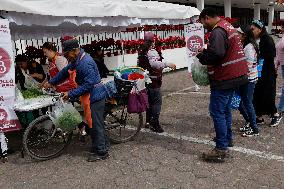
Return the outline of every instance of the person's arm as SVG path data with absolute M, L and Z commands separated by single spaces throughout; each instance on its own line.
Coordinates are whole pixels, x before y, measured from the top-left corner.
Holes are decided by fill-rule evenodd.
M 86 93 L 90 92 L 94 85 L 99 83 L 100 81 L 100 76 L 97 67 L 96 63 L 93 60 L 91 63 L 85 62 L 83 63 L 81 68 L 79 69 L 83 69 L 84 72 L 82 76 L 80 77 L 84 77 L 84 81 L 83 84 L 72 90 L 68 92 L 68 96 L 71 98 L 76 98 L 81 96 Z
M 54 77 L 50 80 L 48 82 L 49 84 L 54 85 L 58 84 L 59 83 L 64 80 L 65 80 L 69 77 L 69 73 L 68 71 L 71 67 L 72 69 L 72 64 L 70 64 L 68 65 L 64 68 Z
M 169 63 L 161 61 L 160 60 L 160 56 L 156 50 L 154 49 L 150 49 L 147 54 L 148 59 L 151 66 L 152 67 L 156 69 L 163 69 L 167 67 L 172 67 L 174 64 Z
M 62 56 L 58 56 L 55 62 L 57 69 L 60 71 L 69 64 L 68 63 L 68 62 L 66 58 Z
M 207 49 L 204 49 L 203 52 L 199 53 L 197 56 L 201 64 L 206 65 L 214 65 L 218 63 L 225 55 L 227 50 L 229 47 L 228 37 L 226 32 L 224 29 L 220 28 L 215 28 L 211 33 L 209 39 L 209 43 Z
M 280 64 L 280 59 L 281 61 L 280 55 L 281 53 L 279 52 L 284 51 L 284 36 L 283 36 L 280 41 L 279 41 L 277 45 L 276 58 L 276 68 L 278 68 Z
M 251 64 L 252 66 L 252 64 L 256 64 L 257 62 L 257 54 L 255 49 L 252 44 L 248 44 L 244 49 L 244 51 L 247 62 Z

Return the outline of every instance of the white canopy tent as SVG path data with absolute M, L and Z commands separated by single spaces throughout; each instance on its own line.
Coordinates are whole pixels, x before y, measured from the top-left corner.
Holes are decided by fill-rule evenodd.
M 39 0 L 35 1 L 25 0 L 0 0 L 1 7 L 0 8 L 2 17 L 7 18 L 10 22 L 10 27 L 13 40 L 22 39 L 38 39 L 43 37 L 59 37 L 63 35 L 79 35 L 92 33 L 95 34 L 105 32 L 113 33 L 121 31 L 127 27 L 132 27 L 142 25 L 181 24 L 188 23 L 193 16 L 199 15 L 199 10 L 193 7 L 153 1 L 110 0 L 82 0 L 78 1 L 72 0 L 62 0 L 58 1 L 50 0 Z

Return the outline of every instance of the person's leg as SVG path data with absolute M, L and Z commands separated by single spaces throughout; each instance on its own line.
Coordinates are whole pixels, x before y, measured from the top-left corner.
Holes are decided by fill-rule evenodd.
M 278 112 L 277 108 L 276 107 L 275 100 L 276 102 L 276 76 L 274 79 L 274 85 L 272 85 L 273 87 L 271 94 L 272 96 L 271 109 L 272 113 L 271 111 L 271 117 L 272 119 L 271 120 L 270 127 L 274 127 L 279 125 L 282 119 L 282 114 Z M 280 100 L 281 102 L 281 99 Z
M 253 104 L 253 98 L 254 94 L 255 82 L 251 82 L 248 84 L 247 97 L 247 103 L 246 107 L 249 117 L 250 121 L 250 125 L 252 129 L 255 134 L 259 134 L 257 133 L 259 132 L 256 120 L 256 115 L 255 110 Z
M 229 102 L 232 97 L 232 93 L 228 93 L 228 90 L 217 90 L 213 89 L 215 90 L 211 90 L 210 103 L 209 108 L 210 114 L 213 120 L 216 134 L 216 148 L 222 150 L 227 150 L 228 146 L 228 138 L 227 134 L 228 130 L 227 125 L 227 120 L 225 119 L 228 119 L 228 125 L 229 123 L 230 114 L 228 111 L 227 107 Z
M 211 91 L 210 100 L 209 111 L 214 123 L 214 125 L 216 136 L 216 147 L 211 151 L 207 153 L 203 153 L 202 156 L 204 160 L 209 161 L 219 161 L 223 162 L 225 158 L 229 157 L 228 148 L 229 142 L 228 138 L 232 137 L 228 135 L 228 131 L 230 132 L 230 127 L 229 129 L 227 125 L 231 125 L 231 116 L 230 111 L 231 111 L 230 107 L 231 99 L 233 94 L 233 90 L 220 90 L 212 89 Z
M 282 91 L 280 99 L 280 101 L 278 109 L 280 113 L 284 111 L 284 81 L 283 83 L 284 79 L 284 65 L 281 65 L 282 79 L 283 80 L 282 83 Z
M 103 119 L 105 104 L 105 99 L 102 100 L 91 104 L 92 124 L 92 128 L 90 132 L 92 140 L 92 151 L 95 152 L 95 155 L 91 155 L 88 160 L 89 161 L 94 161 L 104 159 L 108 157 L 108 148 L 107 143 L 108 145 L 108 140 L 105 132 L 104 121 L 104 117 Z
M 250 120 L 249 119 L 248 113 L 245 105 L 246 100 L 248 91 L 247 92 L 248 88 L 248 84 L 246 84 L 239 87 L 239 93 L 241 98 L 240 107 L 239 105 L 239 110 L 244 119 L 245 119 L 246 123 L 249 123 Z
M 146 112 L 146 123 L 150 123 L 150 122 L 152 118 L 152 114 L 153 104 L 152 106 L 153 102 L 153 93 L 151 88 L 147 87 L 147 91 L 148 97 L 149 106 Z
M 150 89 L 151 97 L 151 115 L 152 115 L 150 123 L 152 127 L 153 125 L 153 130 L 157 132 L 163 132 L 163 130 L 161 126 L 160 127 L 159 118 L 161 110 L 162 102 L 162 96 L 160 88 L 156 88 L 154 89 Z
M 234 145 L 232 143 L 233 139 L 232 126 L 232 122 L 231 105 L 232 99 L 234 94 L 234 90 L 230 90 L 230 92 L 228 89 L 227 99 L 228 97 L 227 105 L 226 103 L 225 110 L 225 115 L 227 130 L 227 136 L 228 146 L 231 147 Z
M 255 83 L 253 82 L 249 82 L 249 83 L 241 87 L 243 88 L 241 96 L 243 103 L 244 107 L 246 110 L 247 114 L 249 118 L 249 121 L 251 129 L 250 130 L 247 130 L 250 134 L 254 134 L 249 131 L 252 129 L 255 135 L 256 134 L 258 134 L 258 127 L 256 121 L 256 116 L 253 104 L 253 96 L 255 85 Z
M 246 123 L 249 123 L 249 117 L 245 107 L 244 104 L 243 100 L 241 100 L 240 104 L 239 109 L 238 109 L 240 113 L 243 117 Z

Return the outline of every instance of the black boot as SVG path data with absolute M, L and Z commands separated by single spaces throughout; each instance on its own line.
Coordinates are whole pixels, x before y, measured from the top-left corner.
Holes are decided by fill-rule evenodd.
M 151 127 L 150 129 L 154 132 L 161 133 L 165 132 L 164 131 L 164 130 L 159 123 L 159 121 L 155 121 L 155 122 L 150 123 Z

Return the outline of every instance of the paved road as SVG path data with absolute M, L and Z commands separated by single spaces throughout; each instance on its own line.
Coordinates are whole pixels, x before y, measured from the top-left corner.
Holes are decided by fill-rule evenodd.
M 208 114 L 209 88 L 202 88 L 199 93 L 193 92 L 194 83 L 189 78 L 186 70 L 165 74 L 163 87 L 164 99 L 161 121 L 166 131 L 163 135 L 158 135 L 145 130 L 133 141 L 123 144 L 111 146 L 111 156 L 108 160 L 94 163 L 88 163 L 84 152 L 88 146 L 75 140 L 63 155 L 53 160 L 42 162 L 36 162 L 27 157 L 22 159 L 18 153 L 9 157 L 9 163 L 0 164 L 0 188 L 6 189 L 45 188 L 111 188 L 152 189 L 157 188 L 161 189 L 168 188 L 196 189 L 215 188 L 238 188 L 242 189 L 267 188 L 284 189 L 284 133 L 283 124 L 276 128 L 270 128 L 266 125 L 261 127 L 261 136 L 257 138 L 242 138 L 237 130 L 244 123 L 237 111 L 233 114 L 233 128 L 235 132 L 235 147 L 231 149 L 233 159 L 223 164 L 202 162 L 200 158 L 201 153 L 211 149 L 212 145 L 211 139 L 214 135 L 212 122 Z M 15 147 L 15 136 L 10 136 L 10 140 Z M 280 91 L 280 80 L 278 88 Z

